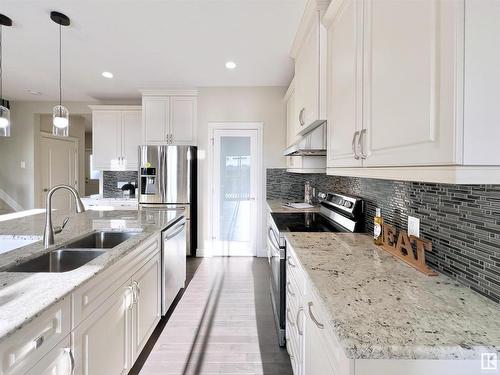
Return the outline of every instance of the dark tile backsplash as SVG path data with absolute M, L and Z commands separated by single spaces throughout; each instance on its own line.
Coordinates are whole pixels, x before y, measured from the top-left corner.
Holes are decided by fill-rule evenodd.
M 133 182 L 137 185 L 138 171 L 103 171 L 103 198 L 122 198 L 122 190 L 116 186 L 118 182 Z
M 267 199 L 303 200 L 304 184 L 307 179 L 316 190 L 325 192 L 332 191 L 361 197 L 366 203 L 366 227 L 368 232 L 372 232 L 375 208 L 380 206 L 385 222 L 406 230 L 408 214 L 420 218 L 421 236 L 433 242 L 433 251 L 426 254 L 428 264 L 435 269 L 452 277 L 496 302 L 500 303 L 500 185 L 453 185 L 396 181 L 330 176 L 318 174 L 303 174 L 287 173 L 285 169 L 267 169 Z

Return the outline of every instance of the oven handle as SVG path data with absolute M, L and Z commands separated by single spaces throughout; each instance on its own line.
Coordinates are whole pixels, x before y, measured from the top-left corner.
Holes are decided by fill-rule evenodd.
M 273 230 L 272 227 L 269 227 L 268 230 L 268 239 L 271 245 L 275 250 L 279 252 L 280 250 L 279 246 L 276 245 L 276 238 Z M 272 235 L 270 234 L 273 233 Z

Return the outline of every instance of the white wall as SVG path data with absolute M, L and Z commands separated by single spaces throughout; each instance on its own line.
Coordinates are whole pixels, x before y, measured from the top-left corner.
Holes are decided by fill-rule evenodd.
M 203 252 L 210 247 L 209 218 L 209 190 L 208 165 L 206 157 L 208 153 L 208 122 L 260 122 L 264 123 L 263 142 L 263 172 L 262 181 L 265 182 L 265 169 L 285 167 L 287 162 L 281 153 L 285 147 L 286 129 L 286 109 L 283 100 L 286 88 L 282 87 L 232 87 L 228 88 L 199 88 L 198 107 L 198 150 L 202 157 L 199 161 L 198 168 L 198 248 Z
M 33 208 L 36 204 L 35 190 L 36 166 L 37 145 L 40 128 L 41 115 L 51 115 L 53 106 L 58 103 L 52 102 L 11 102 L 11 119 L 12 123 L 11 136 L 7 138 L 0 137 L 0 161 L 0 188 L 17 202 L 21 206 L 25 209 Z M 90 103 L 76 102 L 65 103 L 71 114 L 86 114 L 91 113 L 88 107 Z M 21 167 L 21 161 L 24 161 L 26 166 L 23 170 Z

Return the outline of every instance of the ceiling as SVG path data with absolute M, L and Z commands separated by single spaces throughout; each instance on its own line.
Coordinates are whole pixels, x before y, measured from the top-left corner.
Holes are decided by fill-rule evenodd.
M 72 25 L 63 29 L 63 100 L 68 101 L 82 101 L 139 98 L 139 89 L 221 86 L 284 86 L 290 82 L 294 66 L 289 56 L 290 49 L 306 0 L 68 0 L 2 0 L 0 12 L 13 19 L 13 27 L 3 29 L 4 97 L 10 100 L 48 101 L 58 99 L 58 26 L 50 20 L 49 14 L 53 9 L 62 12 L 71 18 Z M 238 67 L 232 71 L 225 69 L 225 61 L 234 60 Z M 114 79 L 107 79 L 100 76 L 104 70 L 114 73 Z M 41 95 L 33 95 L 30 90 L 40 91 Z

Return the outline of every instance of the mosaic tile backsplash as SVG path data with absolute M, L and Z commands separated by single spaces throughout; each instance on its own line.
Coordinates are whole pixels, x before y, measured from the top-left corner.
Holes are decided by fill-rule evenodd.
M 121 198 L 123 197 L 121 189 L 117 187 L 117 182 L 133 182 L 137 185 L 138 171 L 103 171 L 103 198 Z
M 304 184 L 307 179 L 317 191 L 325 192 L 332 191 L 357 196 L 366 201 L 366 230 L 371 233 L 373 229 L 373 219 L 376 207 L 380 207 L 385 221 L 401 229 L 406 229 L 408 215 L 420 218 L 421 237 L 431 240 L 433 244 L 433 252 L 426 254 L 428 264 L 435 269 L 454 278 L 472 289 L 500 304 L 500 185 L 454 185 L 395 181 L 329 176 L 318 174 L 303 174 L 287 173 L 285 169 L 267 169 L 267 199 L 303 200 Z

